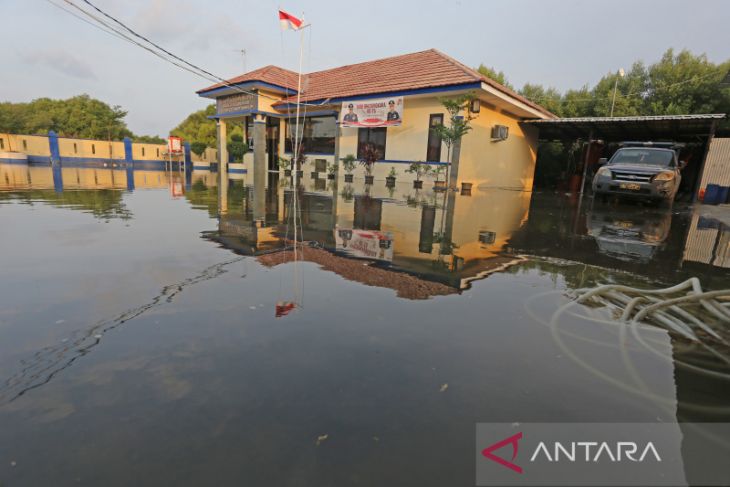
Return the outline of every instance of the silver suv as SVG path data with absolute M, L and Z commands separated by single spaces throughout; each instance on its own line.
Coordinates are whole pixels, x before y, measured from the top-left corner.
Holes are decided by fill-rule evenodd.
M 675 144 L 649 143 L 626 143 L 614 153 L 610 160 L 603 159 L 599 160 L 600 168 L 594 176 L 592 187 L 595 195 L 625 195 L 663 201 L 673 201 L 681 181 L 681 170 L 684 166 L 678 160 Z

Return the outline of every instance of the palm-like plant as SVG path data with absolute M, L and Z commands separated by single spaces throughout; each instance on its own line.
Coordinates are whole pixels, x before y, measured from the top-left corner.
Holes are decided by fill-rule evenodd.
M 372 144 L 368 144 L 363 147 L 362 152 L 360 156 L 360 162 L 364 167 L 367 176 L 371 176 L 373 168 L 375 163 L 381 156 L 380 152 Z

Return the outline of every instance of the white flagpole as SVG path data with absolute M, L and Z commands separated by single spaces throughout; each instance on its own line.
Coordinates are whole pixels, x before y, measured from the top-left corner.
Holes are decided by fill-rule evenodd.
M 301 84 L 303 56 L 304 34 L 303 30 L 305 26 L 300 26 L 300 50 L 298 78 L 297 93 L 296 118 L 295 127 L 294 154 L 294 174 L 293 181 L 294 185 L 293 202 L 294 239 L 294 253 L 295 275 L 295 282 L 299 278 L 296 264 L 298 259 L 298 233 L 297 229 L 298 211 L 297 203 L 298 193 L 298 168 L 300 145 L 300 134 L 299 130 L 300 116 Z M 296 296 L 297 300 L 300 297 Z

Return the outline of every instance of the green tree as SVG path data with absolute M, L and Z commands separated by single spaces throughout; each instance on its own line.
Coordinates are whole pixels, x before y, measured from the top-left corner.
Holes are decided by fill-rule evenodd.
M 190 144 L 191 150 L 194 153 L 199 156 L 203 156 L 202 155 L 207 147 L 205 143 L 199 141 L 195 141 Z
M 32 134 L 45 134 L 50 130 L 54 130 L 59 136 L 111 140 L 119 140 L 125 137 L 135 137 L 123 120 L 128 113 L 119 106 L 111 106 L 106 103 L 83 94 L 63 100 L 44 98 L 39 98 L 27 103 L 14 103 L 8 102 L 0 103 L 0 132 Z M 148 137 L 152 140 L 162 140 L 156 137 Z
M 243 138 L 241 134 L 234 134 L 229 135 L 229 141 L 227 145 L 228 152 L 233 161 L 238 162 L 242 162 L 244 154 L 248 151 L 247 144 L 243 142 Z
M 508 88 L 515 89 L 508 81 L 506 76 L 504 72 L 495 70 L 495 68 L 480 64 L 477 70 L 480 74 L 499 83 Z
M 172 135 L 180 137 L 192 143 L 197 142 L 205 144 L 206 147 L 216 147 L 216 141 L 217 133 L 215 120 L 208 118 L 216 113 L 216 108 L 214 104 L 210 104 L 204 109 L 194 112 L 189 115 L 169 133 Z

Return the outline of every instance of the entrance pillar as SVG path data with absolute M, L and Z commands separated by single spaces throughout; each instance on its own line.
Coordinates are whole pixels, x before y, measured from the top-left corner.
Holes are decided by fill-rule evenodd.
M 254 115 L 253 125 L 254 161 L 253 165 L 254 201 L 254 219 L 262 219 L 265 212 L 265 192 L 267 169 L 266 148 L 267 150 L 266 131 L 266 117 L 259 114 Z
M 219 119 L 217 123 L 218 161 L 218 194 L 219 198 L 218 205 L 218 212 L 219 216 L 227 213 L 228 209 L 228 161 L 227 140 L 226 123 L 224 119 Z
M 223 119 L 219 119 L 217 122 L 217 133 L 218 153 L 219 173 L 223 170 L 227 171 L 228 160 L 227 141 L 227 132 L 226 121 Z

